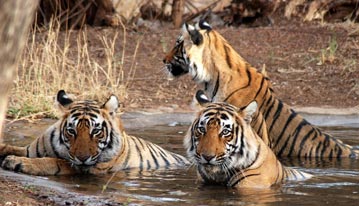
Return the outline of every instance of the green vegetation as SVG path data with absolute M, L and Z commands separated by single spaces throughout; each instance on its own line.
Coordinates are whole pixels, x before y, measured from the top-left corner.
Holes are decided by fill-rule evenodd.
M 321 54 L 319 60 L 318 65 L 322 65 L 328 62 L 332 64 L 335 61 L 336 57 L 336 52 L 338 48 L 338 44 L 335 37 L 331 37 L 329 41 L 329 46 L 326 48 L 321 50 Z

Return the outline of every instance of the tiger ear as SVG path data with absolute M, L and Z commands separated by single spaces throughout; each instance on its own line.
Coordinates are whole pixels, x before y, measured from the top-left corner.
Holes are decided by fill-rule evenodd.
M 211 104 L 211 102 L 207 96 L 205 94 L 203 90 L 198 90 L 196 93 L 195 97 L 197 102 L 198 102 L 201 107 L 206 107 L 210 102 Z
M 198 46 L 199 45 L 203 42 L 203 37 L 201 33 L 193 26 L 186 23 L 182 26 L 182 33 L 188 33 L 191 39 L 192 43 Z
M 202 19 L 195 25 L 197 26 L 195 26 L 197 30 L 204 30 L 211 31 L 212 29 L 211 25 L 203 19 Z
M 68 96 L 64 90 L 59 90 L 57 94 L 57 96 L 56 100 L 58 104 L 59 109 L 63 112 L 65 112 L 73 102 L 73 100 Z
M 258 105 L 256 101 L 253 101 L 242 110 L 240 112 L 241 116 L 243 117 L 245 121 L 249 123 L 251 122 L 254 115 L 257 110 Z
M 102 107 L 103 108 L 108 111 L 111 116 L 115 115 L 117 110 L 119 107 L 119 102 L 118 98 L 114 95 L 111 95 L 108 99 L 104 104 Z

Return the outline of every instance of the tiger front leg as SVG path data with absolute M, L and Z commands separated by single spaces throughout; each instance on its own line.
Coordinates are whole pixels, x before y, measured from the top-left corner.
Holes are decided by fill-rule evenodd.
M 6 156 L 10 155 L 21 156 L 26 156 L 27 154 L 27 152 L 26 147 L 22 147 L 14 146 L 6 144 L 0 144 L 0 165 L 1 165 L 3 161 L 6 157 Z
M 76 169 L 71 167 L 71 163 L 63 159 L 53 158 L 48 157 L 40 158 L 34 158 L 20 157 L 12 155 L 8 155 L 4 160 L 1 165 L 2 168 L 13 171 L 27 174 L 36 175 L 48 176 L 53 175 L 66 175 L 73 174 L 77 173 Z
M 26 156 L 27 154 L 27 147 L 22 147 L 14 146 L 6 144 L 0 144 L 0 157 L 3 156 L 13 155 L 18 156 Z

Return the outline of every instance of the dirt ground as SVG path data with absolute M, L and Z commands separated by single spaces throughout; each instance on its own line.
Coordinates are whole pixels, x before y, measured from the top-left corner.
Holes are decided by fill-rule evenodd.
M 329 107 L 340 108 L 359 107 L 359 27 L 350 23 L 330 24 L 293 22 L 285 24 L 280 23 L 270 27 L 242 28 L 230 28 L 226 27 L 216 28 L 241 55 L 251 64 L 260 69 L 265 66 L 274 86 L 274 90 L 278 97 L 288 104 L 297 107 Z M 169 81 L 164 70 L 162 61 L 165 52 L 172 47 L 179 31 L 168 25 L 155 24 L 147 28 L 128 28 L 127 34 L 126 57 L 125 68 L 130 68 L 137 41 L 140 39 L 139 48 L 135 57 L 135 74 L 131 77 L 125 69 L 125 77 L 129 83 L 124 100 L 126 111 L 171 112 L 189 111 L 193 95 L 198 87 L 191 80 L 189 76 L 185 76 L 173 81 Z M 0 179 L 0 205 L 52 205 L 57 204 L 47 197 L 52 191 L 44 191 L 39 188 L 28 188 L 20 183 L 5 179 Z M 89 34 L 89 46 L 95 48 L 99 44 L 99 40 L 95 38 L 99 35 L 114 35 L 116 31 L 120 33 L 119 40 L 124 36 L 120 29 L 112 28 L 88 28 Z M 103 58 L 103 51 L 94 49 L 93 54 L 94 58 Z M 120 41 L 116 48 L 118 52 L 122 51 L 123 46 Z M 82 202 L 68 204 L 82 205 Z
M 274 86 L 274 90 L 278 97 L 291 106 L 300 107 L 326 107 L 345 108 L 359 106 L 359 25 L 342 24 L 304 24 L 295 22 L 292 24 L 280 25 L 269 27 L 245 28 L 216 28 L 240 54 L 245 59 L 260 70 L 264 65 Z M 192 100 L 192 96 L 198 88 L 188 75 L 179 78 L 173 81 L 167 80 L 162 61 L 164 55 L 164 51 L 168 51 L 173 45 L 176 38 L 179 33 L 178 29 L 161 29 L 153 31 L 139 32 L 131 31 L 129 37 L 136 39 L 140 34 L 142 39 L 136 59 L 136 73 L 129 86 L 125 103 L 126 109 L 131 111 L 138 110 L 147 110 L 172 112 L 187 110 Z M 132 54 L 130 50 L 127 54 Z

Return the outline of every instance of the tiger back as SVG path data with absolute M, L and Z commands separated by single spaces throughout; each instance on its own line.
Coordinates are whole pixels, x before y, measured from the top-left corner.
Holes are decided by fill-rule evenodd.
M 243 108 L 251 102 L 256 101 L 259 109 L 254 116 L 251 125 L 267 145 L 274 151 L 277 156 L 282 157 L 291 156 L 308 158 L 317 157 L 326 158 L 349 157 L 355 158 L 359 157 L 359 151 L 326 133 L 311 124 L 287 105 L 275 96 L 270 80 L 265 73 L 259 72 L 242 58 L 223 37 L 206 22 L 201 21 L 195 26 L 184 24 L 181 35 L 185 46 L 185 50 L 173 52 L 171 54 L 186 53 L 179 56 L 188 56 L 187 64 L 181 67 L 177 66 L 177 70 L 186 66 L 186 71 L 178 71 L 170 76 L 178 77 L 187 73 L 191 75 L 193 80 L 200 84 L 209 98 L 211 102 L 226 102 L 239 108 Z M 168 59 L 176 60 L 175 56 L 171 58 L 167 57 Z M 172 63 L 168 61 L 166 65 Z
M 127 135 L 123 128 L 121 120 L 116 114 L 119 103 L 117 97 L 113 95 L 103 104 L 91 100 L 79 101 L 74 101 L 61 89 L 57 95 L 57 100 L 59 108 L 62 113 L 62 117 L 55 123 L 48 128 L 44 134 L 29 145 L 24 147 L 20 147 L 4 144 L 0 144 L 0 156 L 4 158 L 2 162 L 1 166 L 6 169 L 34 175 L 57 175 L 81 173 L 90 173 L 95 174 L 113 172 L 124 169 L 135 168 L 143 170 L 174 166 L 185 166 L 188 162 L 183 156 L 170 152 L 157 145 L 137 137 Z
M 284 167 L 278 160 L 273 152 L 256 133 L 250 125 L 253 115 L 257 109 L 257 102 L 252 102 L 242 110 L 226 103 L 211 103 L 207 102 L 200 90 L 196 96 L 197 100 L 205 108 L 198 113 L 189 130 L 185 138 L 184 143 L 189 159 L 197 168 L 198 173 L 201 179 L 206 183 L 224 185 L 229 187 L 244 188 L 267 188 L 273 185 L 282 183 L 288 180 L 303 180 L 312 176 L 306 173 L 290 168 Z

